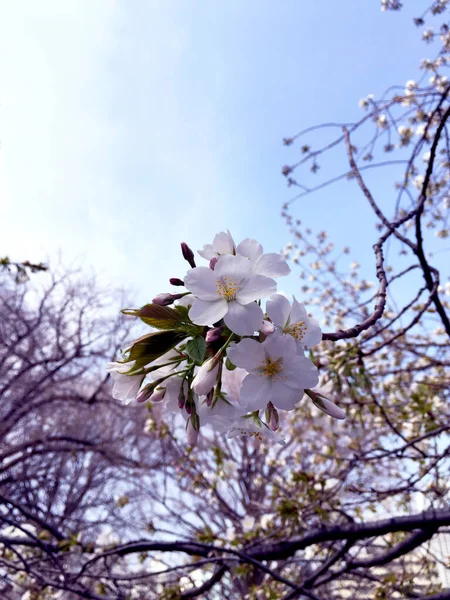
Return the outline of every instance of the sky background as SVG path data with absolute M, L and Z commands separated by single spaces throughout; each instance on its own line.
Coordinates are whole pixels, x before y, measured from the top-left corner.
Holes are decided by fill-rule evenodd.
M 198 250 L 219 231 L 229 228 L 237 241 L 249 236 L 259 240 L 267 251 L 279 251 L 291 237 L 280 215 L 281 206 L 296 194 L 281 175 L 281 165 L 297 161 L 299 146 L 285 148 L 280 141 L 306 127 L 326 121 L 353 121 L 363 116 L 357 101 L 371 92 L 377 96 L 390 85 L 418 77 L 418 62 L 427 52 L 412 22 L 425 3 L 413 0 L 399 13 L 382 13 L 378 0 L 324 0 L 315 3 L 302 0 L 230 0 L 224 3 L 207 0 L 94 0 L 0 0 L 0 254 L 18 260 L 53 261 L 59 251 L 65 263 L 76 263 L 95 270 L 108 285 L 125 287 L 141 306 L 157 293 L 169 291 L 168 277 L 183 277 L 186 267 L 178 248 L 182 239 Z M 346 182 L 295 203 L 291 207 L 293 214 L 314 230 L 326 229 L 337 245 L 351 245 L 369 278 L 375 279 L 371 246 L 376 240 L 373 217 L 353 182 Z M 288 282 L 279 283 L 281 288 L 295 293 L 300 285 L 294 274 Z M 378 180 L 379 191 L 383 192 L 384 180 Z M 385 193 L 392 194 L 391 179 Z

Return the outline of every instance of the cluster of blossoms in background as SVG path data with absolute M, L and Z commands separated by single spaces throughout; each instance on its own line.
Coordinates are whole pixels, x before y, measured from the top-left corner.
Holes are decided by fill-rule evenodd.
M 221 232 L 198 253 L 209 262 L 208 266 L 196 266 L 193 252 L 185 243 L 181 244 L 183 255 L 191 267 L 183 279 L 169 279 L 172 285 L 183 287 L 188 291 L 176 294 L 158 294 L 151 303 L 139 309 L 124 309 L 124 314 L 135 316 L 157 330 L 141 337 L 123 350 L 121 359 L 106 366 L 114 381 L 113 396 L 118 400 L 157 403 L 161 410 L 181 414 L 186 421 L 187 439 L 192 446 L 196 444 L 201 426 L 208 426 L 231 437 L 245 434 L 259 439 L 267 437 L 282 444 L 284 439 L 279 435 L 279 410 L 292 411 L 305 394 L 323 411 L 336 418 L 344 419 L 344 413 L 319 392 L 309 389 L 317 386 L 319 380 L 317 367 L 305 354 L 305 350 L 321 342 L 322 335 L 318 322 L 307 314 L 305 307 L 294 298 L 292 304 L 284 295 L 276 293 L 276 278 L 288 274 L 291 270 L 280 253 L 264 253 L 257 240 L 247 239 L 236 246 L 230 233 Z M 264 311 L 261 303 L 267 298 Z

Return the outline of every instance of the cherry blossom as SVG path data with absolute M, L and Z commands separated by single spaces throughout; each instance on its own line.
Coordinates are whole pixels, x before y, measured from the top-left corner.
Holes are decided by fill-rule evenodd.
M 263 313 L 255 300 L 272 295 L 276 288 L 275 280 L 265 276 L 252 274 L 248 260 L 241 256 L 225 255 L 218 260 L 214 271 L 206 267 L 199 267 L 189 270 L 185 278 L 185 286 L 196 297 L 188 315 L 193 322 L 199 325 L 212 325 L 223 318 L 230 330 L 239 335 L 250 335 L 258 329 L 263 319 Z
M 113 398 L 119 400 L 123 401 L 127 404 L 136 398 L 144 378 L 144 374 L 127 374 L 133 367 L 134 363 L 108 362 L 105 368 L 110 374 L 114 382 L 112 394 Z
M 271 320 L 281 331 L 284 334 L 292 336 L 296 341 L 299 348 L 310 347 L 320 343 L 322 336 L 321 328 L 317 320 L 308 316 L 305 307 L 294 298 L 292 306 L 287 298 L 281 294 L 274 294 L 266 304 L 266 308 L 267 314 Z
M 316 386 L 318 382 L 318 372 L 314 364 L 307 357 L 297 354 L 297 345 L 293 337 L 273 334 L 260 344 L 255 340 L 246 338 L 235 344 L 231 345 L 228 351 L 228 356 L 234 364 L 247 370 L 248 374 L 243 381 L 240 393 L 240 402 L 250 410 L 264 409 L 270 400 L 277 409 L 292 410 L 297 402 L 301 400 L 304 389 Z

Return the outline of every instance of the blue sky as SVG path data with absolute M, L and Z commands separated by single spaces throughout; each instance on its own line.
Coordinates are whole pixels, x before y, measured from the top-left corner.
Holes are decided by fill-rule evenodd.
M 387 86 L 418 77 L 417 64 L 427 51 L 411 21 L 423 4 L 412 0 L 401 13 L 381 13 L 378 0 L 325 0 L 315 3 L 297 0 L 269 1 L 150 0 L 131 2 L 108 0 L 52 0 L 0 2 L 0 156 L 1 230 L 0 253 L 17 259 L 46 260 L 60 251 L 64 260 L 95 268 L 105 281 L 130 289 L 138 305 L 147 302 L 157 293 L 170 290 L 167 278 L 183 275 L 187 265 L 180 256 L 178 243 L 184 239 L 196 249 L 211 241 L 215 233 L 228 227 L 237 240 L 253 236 L 262 242 L 266 251 L 279 251 L 290 238 L 279 210 L 293 195 L 280 173 L 282 164 L 296 162 L 297 148 L 284 148 L 281 139 L 318 122 L 357 120 L 362 114 L 357 101 L 369 93 L 380 94 Z M 377 239 L 371 215 L 352 183 L 345 182 L 293 205 L 293 213 L 314 229 L 326 229 L 337 244 L 352 246 L 371 274 L 373 257 L 365 246 Z M 298 285 L 292 274 L 290 282 L 279 285 L 294 292 Z

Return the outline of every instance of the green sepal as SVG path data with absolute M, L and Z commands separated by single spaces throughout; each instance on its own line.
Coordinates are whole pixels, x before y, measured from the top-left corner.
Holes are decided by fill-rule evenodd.
M 203 363 L 206 348 L 206 344 L 204 338 L 200 336 L 197 336 L 187 342 L 185 346 L 184 352 L 191 358 L 196 365 L 202 365 Z
M 227 356 L 225 363 L 225 366 L 227 370 L 232 371 L 236 369 L 236 364 L 235 366 Z

